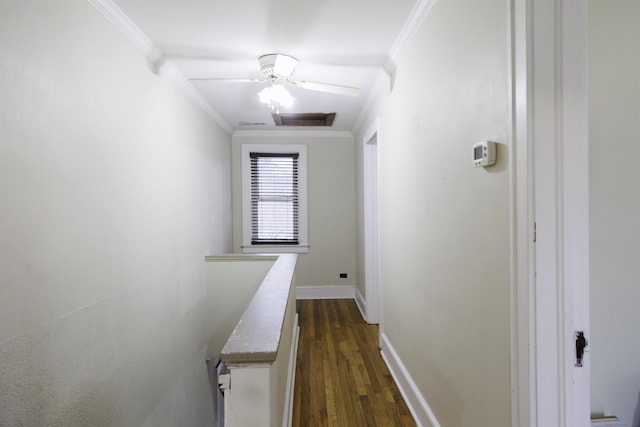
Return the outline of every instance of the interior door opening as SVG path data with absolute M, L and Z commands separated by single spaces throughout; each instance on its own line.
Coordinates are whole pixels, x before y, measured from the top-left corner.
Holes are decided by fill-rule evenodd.
M 364 260 L 365 264 L 365 283 L 366 321 L 370 324 L 381 324 L 380 332 L 382 332 L 380 287 L 379 274 L 379 222 L 378 179 L 378 127 L 376 121 L 365 135 L 363 139 L 364 145 L 364 208 L 365 234 L 364 238 L 365 248 Z

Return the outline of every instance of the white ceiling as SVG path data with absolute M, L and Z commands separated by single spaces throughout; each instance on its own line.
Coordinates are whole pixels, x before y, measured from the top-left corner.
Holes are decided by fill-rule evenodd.
M 286 53 L 301 61 L 291 79 L 358 87 L 363 89 L 357 98 L 301 89 L 288 85 L 288 89 L 295 99 L 294 106 L 282 112 L 336 112 L 336 118 L 330 130 L 352 130 L 370 90 L 383 70 L 387 59 L 413 10 L 417 0 L 312 0 L 113 0 L 116 4 L 186 78 L 261 78 L 257 57 L 267 53 Z M 259 103 L 257 93 L 266 84 L 222 82 L 191 82 L 231 129 L 275 129 L 269 108 Z M 246 125 L 241 123 L 266 123 L 263 125 Z

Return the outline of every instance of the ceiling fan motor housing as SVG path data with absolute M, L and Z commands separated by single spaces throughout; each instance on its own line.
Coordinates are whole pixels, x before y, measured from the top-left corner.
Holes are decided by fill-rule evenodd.
M 261 73 L 267 77 L 274 77 L 272 76 L 288 78 L 292 75 L 299 61 L 295 58 L 288 55 L 280 54 L 267 54 L 259 57 Z

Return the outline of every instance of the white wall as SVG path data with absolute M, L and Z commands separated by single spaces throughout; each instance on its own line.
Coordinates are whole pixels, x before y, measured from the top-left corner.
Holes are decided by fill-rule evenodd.
M 208 321 L 207 332 L 207 357 L 218 358 L 226 342 L 243 315 L 246 309 L 275 261 L 276 257 L 246 257 L 223 256 L 207 258 L 207 317 Z
M 640 426 L 640 340 L 638 336 L 640 321 L 638 306 L 640 299 L 640 282 L 637 263 L 640 259 L 640 160 L 640 3 L 636 0 L 592 0 L 589 4 L 590 9 L 589 44 L 589 92 L 590 220 L 591 340 L 591 413 L 616 415 L 627 424 L 636 427 Z
M 437 0 L 399 62 L 392 92 L 385 86 L 356 136 L 357 144 L 361 144 L 363 132 L 377 116 L 381 119 L 378 140 L 382 210 L 381 261 L 384 300 L 383 331 L 440 424 L 448 427 L 496 425 L 511 426 L 510 403 L 510 312 L 508 225 L 507 131 L 510 121 L 508 114 L 507 35 L 507 3 L 500 0 Z M 475 142 L 487 139 L 499 142 L 498 164 L 488 169 L 472 168 L 471 147 Z M 358 159 L 359 175 L 362 171 L 362 159 Z M 362 183 L 359 179 L 359 192 L 361 197 Z
M 205 254 L 228 251 L 231 245 L 230 137 L 179 91 L 170 79 L 152 73 L 145 59 L 116 28 L 85 0 L 64 1 L 4 0 L 0 3 L 0 91 L 2 95 L 0 118 L 0 406 L 0 425 L 205 425 L 213 420 L 205 358 L 206 282 Z
M 325 134 L 298 132 L 258 132 L 245 132 L 233 134 L 233 208 L 234 216 L 233 232 L 234 251 L 240 253 L 242 240 L 241 207 L 241 144 L 307 144 L 308 215 L 309 253 L 299 255 L 296 269 L 296 282 L 298 286 L 354 285 L 356 281 L 355 252 L 355 200 L 354 143 L 351 135 L 343 133 Z M 348 277 L 344 279 L 339 277 L 339 273 L 347 273 Z

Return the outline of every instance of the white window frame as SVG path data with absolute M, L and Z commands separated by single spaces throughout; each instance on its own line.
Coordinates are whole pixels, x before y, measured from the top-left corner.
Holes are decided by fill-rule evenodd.
M 242 233 L 242 253 L 307 253 L 309 248 L 308 237 L 307 178 L 307 146 L 303 144 L 242 144 L 242 216 L 243 220 Z M 298 153 L 298 198 L 299 203 L 298 234 L 298 245 L 252 245 L 251 240 L 251 175 L 250 152 L 273 153 Z

